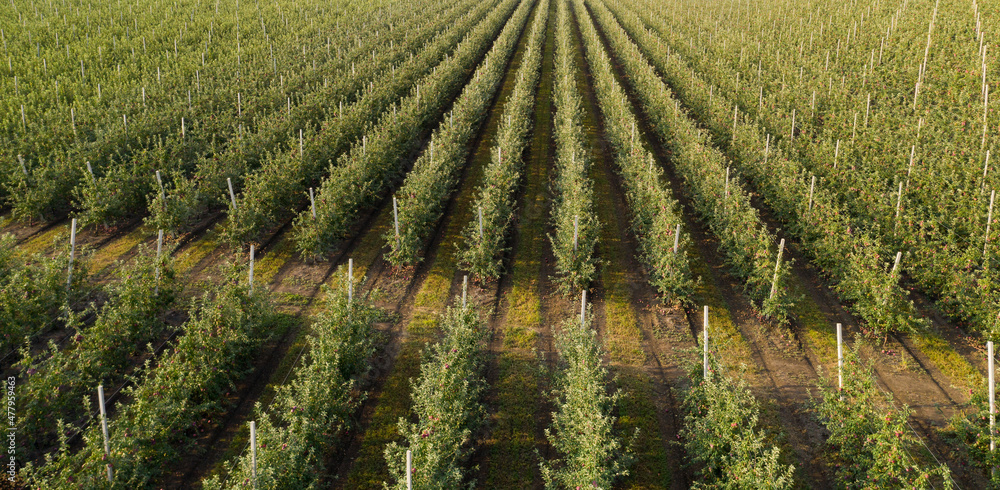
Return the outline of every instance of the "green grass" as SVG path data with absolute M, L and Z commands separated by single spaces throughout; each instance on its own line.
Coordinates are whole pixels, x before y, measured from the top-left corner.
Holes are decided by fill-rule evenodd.
M 670 488 L 672 475 L 669 462 L 660 433 L 657 416 L 657 409 L 652 400 L 654 396 L 652 384 L 648 376 L 637 368 L 622 368 L 617 371 L 617 383 L 623 395 L 619 403 L 618 424 L 624 436 L 631 437 L 636 434 L 633 449 L 640 462 L 630 469 L 630 475 L 622 481 L 622 488 L 637 489 Z
M 208 230 L 203 237 L 191 243 L 189 247 L 178 255 L 175 264 L 175 269 L 179 275 L 187 272 L 201 261 L 205 257 L 219 246 L 219 235 L 228 220 L 228 218 L 221 221 Z
M 375 401 L 376 406 L 369 425 L 362 436 L 361 447 L 349 472 L 344 479 L 343 488 L 356 489 L 381 489 L 384 481 L 388 480 L 389 475 L 383 452 L 386 445 L 400 438 L 397 425 L 399 418 L 408 416 L 410 404 L 410 379 L 419 376 L 421 352 L 420 342 L 411 341 L 403 344 L 392 371 L 386 380 L 381 393 Z
M 128 252 L 148 239 L 152 233 L 155 237 L 155 233 L 152 229 L 144 225 L 125 235 L 114 240 L 94 253 L 91 259 L 91 270 L 96 271 L 96 275 L 100 275 L 117 260 Z M 155 247 L 151 250 L 155 253 Z
M 910 338 L 918 349 L 945 375 L 949 377 L 951 382 L 968 390 L 983 383 L 983 376 L 967 359 L 960 354 L 944 339 L 934 332 L 930 331 L 923 331 L 912 334 Z
M 490 435 L 486 442 L 490 463 L 484 488 L 529 488 L 539 479 L 538 460 L 535 451 L 543 442 L 536 434 L 536 425 L 539 420 L 541 384 L 538 360 L 523 349 L 503 351 L 498 359 L 499 377 L 494 387 L 498 392 L 498 409 L 492 422 Z
M 55 240 L 64 238 L 68 244 L 70 231 L 70 224 L 67 224 L 55 226 L 45 232 L 41 233 L 22 244 L 17 247 L 19 256 L 23 257 L 27 257 L 37 253 L 44 253 L 51 250 L 55 247 Z
M 255 282 L 268 285 L 281 268 L 292 256 L 294 249 L 292 241 L 283 236 L 277 244 L 263 256 L 255 257 L 255 264 L 254 268 Z

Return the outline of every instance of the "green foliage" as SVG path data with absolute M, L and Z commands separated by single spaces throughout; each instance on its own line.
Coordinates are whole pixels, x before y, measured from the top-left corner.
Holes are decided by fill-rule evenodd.
M 235 209 L 229 204 L 229 223 L 223 235 L 233 244 L 256 240 L 296 213 L 303 203 L 308 203 L 308 189 L 319 183 L 326 168 L 354 144 L 366 146 L 362 139 L 374 121 L 407 94 L 415 82 L 429 74 L 455 48 L 457 43 L 497 4 L 481 1 L 475 9 L 451 8 L 444 17 L 431 20 L 430 12 L 421 13 L 429 19 L 420 24 L 414 33 L 410 26 L 390 30 L 390 39 L 381 39 L 383 48 L 388 41 L 390 48 L 379 50 L 379 57 L 359 57 L 352 66 L 352 77 L 340 72 L 330 89 L 323 87 L 321 97 L 310 96 L 307 103 L 295 106 L 295 115 L 281 126 L 289 131 L 275 148 L 276 153 L 261 154 L 259 165 L 247 176 Z M 332 100 L 347 98 L 348 104 L 334 104 Z M 300 153 L 300 135 L 294 131 L 294 127 L 303 128 Z M 278 128 L 263 128 L 263 134 L 268 135 Z
M 249 450 L 227 464 L 228 474 L 224 481 L 217 476 L 203 483 L 206 489 L 233 488 L 288 489 L 317 488 L 320 476 L 325 472 L 325 460 L 330 448 L 340 442 L 344 431 L 352 425 L 351 418 L 367 395 L 358 384 L 358 379 L 371 369 L 370 361 L 382 338 L 372 326 L 383 317 L 385 312 L 361 300 L 349 302 L 346 293 L 327 289 L 326 306 L 313 323 L 308 343 L 308 352 L 294 372 L 294 377 L 290 383 L 279 387 L 274 401 L 266 410 L 258 403 L 256 407 L 257 479 L 252 481 L 252 458 Z
M 466 74 L 473 70 L 477 60 L 488 52 L 493 40 L 518 3 L 508 0 L 468 33 L 459 46 L 433 73 L 417 84 L 392 112 L 383 114 L 366 134 L 364 144 L 355 143 L 349 152 L 342 154 L 329 168 L 327 176 L 316 193 L 316 206 L 317 218 L 313 219 L 310 209 L 295 218 L 294 233 L 297 248 L 304 256 L 317 257 L 331 249 L 340 238 L 344 237 L 362 210 L 377 201 L 387 187 L 403 173 L 404 156 L 420 143 L 417 136 L 440 116 L 451 100 L 460 90 Z M 402 227 L 401 232 L 416 233 L 417 229 Z M 521 12 L 529 8 L 522 5 Z
M 517 75 L 517 80 L 507 102 L 483 178 L 472 206 L 477 213 L 462 231 L 463 244 L 458 253 L 460 262 L 476 280 L 485 281 L 498 279 L 501 273 L 503 248 L 514 219 L 514 194 L 521 179 L 524 164 L 523 156 L 532 127 L 536 95 L 541 67 L 543 45 L 548 17 L 547 4 L 539 4 Z M 482 216 L 481 225 L 479 217 L 480 212 Z
M 582 122 L 581 97 L 577 90 L 577 67 L 573 57 L 575 46 L 572 40 L 572 26 L 566 5 L 560 2 L 557 12 L 556 27 L 555 73 L 553 96 L 555 108 L 554 133 L 556 148 L 556 175 L 553 185 L 554 200 L 551 211 L 555 234 L 550 234 L 549 238 L 556 261 L 557 282 L 562 292 L 578 291 L 588 286 L 596 274 L 597 260 L 593 253 L 598 239 L 600 224 L 596 216 L 593 185 L 588 175 L 591 163 L 591 155 L 585 144 Z
M 109 420 L 110 460 L 105 459 L 100 424 L 92 409 L 87 408 L 93 417 L 84 434 L 85 446 L 73 453 L 63 438 L 58 453 L 46 455 L 44 466 L 27 465 L 21 470 L 33 487 L 50 488 L 106 487 L 105 465 L 112 464 L 115 471 L 114 488 L 141 488 L 147 486 L 182 456 L 192 450 L 195 439 L 212 425 L 211 419 L 221 413 L 235 383 L 252 370 L 254 352 L 276 326 L 276 317 L 264 287 L 249 291 L 242 268 L 229 266 L 219 275 L 224 279 L 196 302 L 177 342 L 158 357 L 155 367 L 149 360 L 134 385 L 124 389 L 123 396 L 130 402 L 117 410 L 116 416 Z
M 36 254 L 26 258 L 17 254 L 16 238 L 10 234 L 1 234 L 0 239 L 0 337 L 0 346 L 4 354 L 56 323 L 58 315 L 69 311 L 73 301 L 84 295 L 88 278 L 86 264 L 77 257 L 71 284 L 66 284 L 69 262 L 69 245 L 65 236 L 60 236 L 56 254 L 51 257 Z
M 464 465 L 472 451 L 471 443 L 473 435 L 483 421 L 485 413 L 479 399 L 485 387 L 482 370 L 484 360 L 482 352 L 488 331 L 474 308 L 449 308 L 441 321 L 444 338 L 424 352 L 420 378 L 412 386 L 413 411 L 418 421 L 412 422 L 399 418 L 399 431 L 405 440 L 405 445 L 394 442 L 387 446 L 384 453 L 393 484 L 385 483 L 386 488 L 406 489 L 406 449 L 412 450 L 412 481 L 414 488 L 431 489 L 453 489 L 462 486 L 466 477 Z
M 556 348 L 559 354 L 559 369 L 556 374 L 554 391 L 556 410 L 553 414 L 552 424 L 545 432 L 550 444 L 562 456 L 556 460 L 539 464 L 547 488 L 611 488 L 617 478 L 628 475 L 628 469 L 635 459 L 631 449 L 624 444 L 614 428 L 617 419 L 613 415 L 621 397 L 620 391 L 608 394 L 607 387 L 609 376 L 606 368 L 602 366 L 603 350 L 591 325 L 589 310 L 584 325 L 572 318 L 561 323 L 556 338 Z
M 760 404 L 750 391 L 745 381 L 720 372 L 720 364 L 713 359 L 708 378 L 703 377 L 700 368 L 691 375 L 692 386 L 687 393 L 683 402 L 684 424 L 680 434 L 685 450 L 698 477 L 695 488 L 727 488 L 731 489 L 782 488 L 794 488 L 794 466 L 781 464 L 781 449 L 773 445 L 772 437 L 760 423 Z
M 664 302 L 676 304 L 687 302 L 694 286 L 685 249 L 691 245 L 689 236 L 676 237 L 681 218 L 679 206 L 666 186 L 661 183 L 663 170 L 654 163 L 652 154 L 644 148 L 636 128 L 637 120 L 628 104 L 626 94 L 616 81 L 608 58 L 601 46 L 589 15 L 581 3 L 577 13 L 582 20 L 587 55 L 595 77 L 596 92 L 600 101 L 607 135 L 615 154 L 617 169 L 623 181 L 627 199 L 631 209 L 632 227 L 638 238 L 642 256 L 650 272 L 651 284 L 662 294 Z M 646 89 L 657 86 L 657 80 L 651 77 L 648 66 L 637 64 L 638 59 L 633 56 L 624 65 L 632 83 Z M 628 38 L 616 29 L 611 35 L 611 44 L 621 57 L 623 45 L 630 46 Z M 768 315 L 780 312 L 766 302 L 763 308 Z M 599 19 L 608 24 L 603 9 L 597 9 Z M 767 243 L 761 243 L 763 250 L 767 251 Z M 676 238 L 678 242 L 676 252 L 673 245 Z M 645 76 L 634 76 L 635 71 Z
M 385 238 L 390 248 L 387 260 L 396 266 L 409 265 L 419 261 L 419 255 L 444 210 L 447 199 L 457 185 L 460 172 L 468 160 L 469 144 L 486 117 L 495 93 L 499 88 L 522 31 L 527 22 L 531 3 L 525 2 L 505 27 L 470 82 L 465 86 L 451 110 L 444 118 L 431 138 L 429 149 L 417 160 L 397 193 L 400 230 L 400 238 L 396 239 L 395 230 L 387 231 Z
M 972 390 L 971 397 L 967 409 L 955 415 L 946 433 L 951 443 L 964 449 L 965 456 L 971 464 L 981 469 L 984 475 L 990 482 L 993 488 L 1000 488 L 1000 461 L 1000 451 L 990 450 L 991 441 L 988 384 L 980 384 L 976 389 Z M 996 444 L 1000 444 L 1000 436 L 995 429 L 992 440 Z
M 19 365 L 22 378 L 20 389 L 24 399 L 22 407 L 26 433 L 33 434 L 25 446 L 33 450 L 44 450 L 56 443 L 55 422 L 50 415 L 55 413 L 71 427 L 76 427 L 79 418 L 84 415 L 79 400 L 92 395 L 96 386 L 102 384 L 108 388 L 120 384 L 134 357 L 143 353 L 143 346 L 155 340 L 164 332 L 166 325 L 162 317 L 164 312 L 173 305 L 177 290 L 168 250 L 159 263 L 161 270 L 157 279 L 155 255 L 144 249 L 130 262 L 116 264 L 114 280 L 105 288 L 108 300 L 98 309 L 94 304 L 89 308 L 98 312 L 92 325 L 85 325 L 80 318 L 84 315 L 73 315 L 67 326 L 70 330 L 67 344 L 60 347 L 51 342 L 48 349 L 34 355 L 24 348 Z
M 907 421 L 911 413 L 908 407 L 896 407 L 891 394 L 884 392 L 877 386 L 872 367 L 859 360 L 857 344 L 854 349 L 845 352 L 843 367 L 843 390 L 837 389 L 831 379 L 821 378 L 819 388 L 822 397 L 815 406 L 820 420 L 831 433 L 827 441 L 833 459 L 837 462 L 837 480 L 843 488 L 923 488 L 941 477 L 945 488 L 952 488 L 948 466 L 926 467 L 912 455 L 918 450 L 918 441 L 911 431 Z

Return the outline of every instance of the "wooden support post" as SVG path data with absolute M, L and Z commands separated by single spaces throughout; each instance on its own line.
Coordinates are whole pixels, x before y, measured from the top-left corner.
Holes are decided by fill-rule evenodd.
M 227 180 L 228 188 L 231 199 L 233 210 L 237 210 L 237 204 L 235 198 L 234 190 L 232 185 L 231 178 L 227 177 Z
M 70 239 L 71 243 L 71 249 L 69 261 L 68 271 L 67 288 L 70 288 L 72 283 L 72 274 L 75 255 L 76 222 L 78 221 L 74 217 L 71 222 L 71 235 Z
M 315 220 L 316 218 L 316 209 L 314 193 L 314 188 L 310 187 L 309 192 L 311 207 L 312 218 Z
M 811 212 L 811 207 L 812 209 L 813 203 L 814 189 L 816 181 L 816 177 L 814 174 L 811 179 L 808 202 L 807 212 Z
M 581 302 L 580 319 L 581 327 L 585 326 L 586 312 L 586 290 L 583 290 L 581 294 Z
M 985 259 L 987 251 L 988 244 L 994 204 L 996 192 L 994 189 L 991 193 L 990 203 L 988 212 L 988 216 L 986 226 L 984 242 L 984 259 Z
M 407 490 L 412 490 L 412 451 L 408 449 L 406 452 L 406 482 Z
M 703 322 L 703 378 L 707 379 L 709 371 L 708 352 L 708 343 L 709 335 L 708 337 L 709 317 L 708 313 L 709 311 L 709 307 L 704 305 Z
M 401 245 L 400 242 L 400 236 L 399 227 L 398 212 L 397 199 L 394 195 L 393 200 L 394 226 L 395 235 L 396 241 L 396 248 L 399 249 Z
M 161 258 L 163 239 L 163 231 L 161 228 L 158 232 L 157 248 L 156 255 L 155 278 L 155 292 L 154 294 L 158 295 L 159 287 L 160 268 L 161 264 Z
M 995 449 L 995 381 L 994 348 L 992 340 L 987 342 L 988 358 L 988 388 L 989 398 L 990 450 L 992 453 Z
M 257 454 L 256 431 L 256 426 L 255 421 L 250 421 L 250 434 L 251 456 L 253 488 L 257 488 Z
M 673 249 L 673 253 L 677 255 L 679 244 L 679 237 L 681 229 L 681 225 L 678 223 L 676 226 L 674 241 Z
M 903 191 L 903 187 L 904 183 L 900 180 L 899 187 L 897 197 L 897 202 L 895 210 L 894 230 L 894 234 L 895 234 L 899 224 L 901 208 L 901 200 Z
M 772 281 L 772 287 L 770 293 L 769 298 L 773 298 L 775 296 L 777 288 L 777 282 L 780 269 L 780 265 L 784 248 L 785 242 L 784 238 L 782 238 L 779 244 L 774 275 Z
M 255 246 L 251 244 L 250 249 L 250 257 L 248 277 L 248 282 L 251 294 L 253 290 L 254 276 L 254 272 L 255 250 Z
M 110 463 L 110 451 L 105 400 L 103 385 L 99 385 L 98 390 L 99 404 L 102 428 L 104 447 L 104 452 L 105 460 L 109 462 L 106 466 L 107 475 L 107 479 L 110 484 L 113 480 L 113 469 Z
M 840 399 L 843 400 L 843 342 L 842 324 L 837 322 L 836 326 L 837 342 L 838 371 L 838 386 L 841 393 Z
M 574 255 L 577 251 L 578 247 L 578 227 L 579 229 L 578 222 L 578 215 L 574 215 L 574 228 L 573 243 L 573 247 Z

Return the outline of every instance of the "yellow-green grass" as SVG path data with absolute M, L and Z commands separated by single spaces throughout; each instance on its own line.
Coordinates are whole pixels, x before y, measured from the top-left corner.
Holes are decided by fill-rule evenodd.
M 254 272 L 256 283 L 265 284 L 270 284 L 272 280 L 281 268 L 293 255 L 294 249 L 292 241 L 287 238 L 287 236 L 283 236 L 274 247 L 261 257 L 255 257 Z
M 617 385 L 622 391 L 618 409 L 618 425 L 623 435 L 630 438 L 635 436 L 633 449 L 639 462 L 630 469 L 630 474 L 622 482 L 621 488 L 638 489 L 670 488 L 671 484 L 671 472 L 669 460 L 664 448 L 657 417 L 657 408 L 653 401 L 654 394 L 652 383 L 648 376 L 637 367 L 623 367 L 617 370 Z
M 410 398 L 410 379 L 419 376 L 421 353 L 421 342 L 411 341 L 403 344 L 400 352 L 379 396 L 372 400 L 376 404 L 368 426 L 361 437 L 361 446 L 349 473 L 344 478 L 343 488 L 352 489 L 381 489 L 383 483 L 389 479 L 388 468 L 384 456 L 384 449 L 391 442 L 399 440 L 398 419 L 409 416 Z
M 699 345 L 702 340 L 703 306 L 709 306 L 709 340 L 710 350 L 719 354 L 725 365 L 735 367 L 744 365 L 752 370 L 754 365 L 747 363 L 752 359 L 750 347 L 733 319 L 714 276 L 702 254 L 704 252 L 701 247 L 693 246 L 688 252 L 690 268 L 693 276 L 700 277 L 692 297 L 697 310 L 690 316 L 695 323 Z
M 485 488 L 530 488 L 535 481 L 538 470 L 538 459 L 535 452 L 542 442 L 537 436 L 536 426 L 540 415 L 540 385 L 539 362 L 529 351 L 520 349 L 502 351 L 498 359 L 498 378 L 494 387 L 499 394 L 497 411 L 492 421 L 490 434 L 485 444 L 488 449 L 490 463 L 485 482 Z
M 113 240 L 105 246 L 95 251 L 91 259 L 90 267 L 99 275 L 105 271 L 105 269 L 111 266 L 119 259 L 135 247 L 144 242 L 152 233 L 152 229 L 143 225 L 120 237 Z
M 215 225 L 206 231 L 205 235 L 191 243 L 184 251 L 180 252 L 175 261 L 175 268 L 178 274 L 185 274 L 219 246 L 219 236 L 229 218 L 226 218 Z
M 944 339 L 933 331 L 923 330 L 909 336 L 914 344 L 930 361 L 936 367 L 956 385 L 960 387 L 970 389 L 983 384 L 984 378 L 980 371 L 973 366 L 965 357 L 960 354 Z
M 26 257 L 47 252 L 57 247 L 56 240 L 64 238 L 68 245 L 70 232 L 70 224 L 66 223 L 61 225 L 54 226 L 50 229 L 41 233 L 22 244 L 17 247 L 17 252 L 19 256 Z
M 392 221 L 392 208 L 384 205 L 382 210 L 375 219 L 372 225 L 359 240 L 347 259 L 353 260 L 354 291 L 359 291 L 361 286 L 365 281 L 368 270 L 378 257 L 384 245 L 382 238 L 391 225 Z M 345 263 L 329 279 L 326 284 L 333 289 L 339 289 L 344 287 L 346 282 L 347 267 Z
M 652 381 L 642 367 L 646 361 L 646 353 L 643 347 L 644 340 L 629 288 L 631 270 L 624 258 L 631 252 L 624 240 L 626 230 L 616 215 L 614 190 L 607 177 L 613 171 L 611 157 L 603 162 L 601 153 L 595 153 L 589 176 L 594 184 L 594 197 L 601 227 L 598 248 L 602 260 L 599 266 L 599 276 L 604 296 L 604 329 L 603 344 L 615 366 L 616 381 L 623 394 L 618 406 L 619 427 L 626 444 L 639 429 L 633 449 L 637 458 L 624 484 L 624 488 L 670 488 L 671 476 L 667 455 L 661 440 L 656 407 L 653 402 Z M 598 148 L 597 123 L 598 109 L 590 99 L 584 98 L 583 122 L 592 148 Z M 583 67 L 582 46 L 577 45 L 578 65 Z M 588 89 L 581 75 L 577 80 L 581 93 Z
M 485 482 L 486 488 L 529 488 L 539 480 L 538 460 L 535 451 L 544 442 L 536 429 L 546 417 L 541 412 L 541 378 L 539 361 L 533 353 L 542 323 L 540 280 L 542 268 L 547 213 L 545 187 L 549 180 L 549 153 L 552 134 L 552 62 L 555 40 L 552 26 L 555 18 L 556 1 L 549 1 L 549 19 L 542 54 L 542 65 L 534 112 L 530 149 L 525 162 L 525 190 L 519 201 L 520 217 L 517 237 L 511 262 L 511 289 L 506 296 L 507 306 L 502 327 L 502 349 L 497 358 L 498 376 L 494 388 L 497 394 L 497 409 L 492 421 L 490 435 L 485 444 L 489 462 Z
M 810 347 L 821 364 L 829 368 L 835 364 L 837 359 L 836 346 L 836 333 L 835 324 L 832 324 L 808 294 L 806 288 L 796 276 L 790 275 L 788 284 L 790 296 L 796 299 L 791 309 L 792 314 L 798 324 L 803 335 L 802 341 Z

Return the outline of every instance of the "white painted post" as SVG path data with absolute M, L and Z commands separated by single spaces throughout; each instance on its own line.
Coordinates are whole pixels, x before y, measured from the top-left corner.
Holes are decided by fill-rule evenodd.
M 704 305 L 703 328 L 703 377 L 707 380 L 709 371 L 708 352 L 708 337 L 709 315 L 708 317 L 709 307 Z
M 397 200 L 394 195 L 393 200 L 394 225 L 396 243 L 396 248 L 399 249 L 401 245 L 400 244 L 400 237 L 399 226 L 398 213 Z
M 242 118 L 241 103 L 241 94 L 239 91 L 237 95 L 238 107 L 238 117 Z
M 769 155 L 769 148 L 770 134 L 767 134 L 766 137 L 764 155 L 764 162 L 766 165 Z
M 586 303 L 586 290 L 583 290 L 581 294 L 581 304 L 580 317 L 581 327 L 583 327 L 585 323 Z
M 577 251 L 578 247 L 578 215 L 574 215 L 574 230 L 573 243 L 573 247 L 574 255 Z
M 126 115 L 123 114 L 123 128 L 125 133 L 127 134 L 127 119 Z
M 773 298 L 776 293 L 778 275 L 780 270 L 780 265 L 784 248 L 785 242 L 784 238 L 781 238 L 779 245 L 779 249 L 777 255 L 775 270 L 772 282 L 772 286 L 769 298 Z
M 871 97 L 869 92 L 867 95 L 866 110 L 864 121 L 864 127 L 867 129 L 870 110 L 870 101 Z
M 105 459 L 109 462 L 106 466 L 107 474 L 107 478 L 109 483 L 113 481 L 113 470 L 110 461 L 109 434 L 108 432 L 105 399 L 103 385 L 99 385 L 98 390 L 100 413 L 101 418 L 104 447 L 104 451 Z
M 898 268 L 898 267 L 900 263 L 902 252 L 898 250 L 895 260 L 891 273 L 894 274 Z
M 227 179 L 228 187 L 231 199 L 232 206 L 234 210 L 237 208 L 233 186 L 231 180 L 231 178 L 227 177 Z
M 482 239 L 483 237 L 483 219 L 482 206 L 478 207 L 478 228 L 479 238 Z
M 794 140 L 795 125 L 796 111 L 794 108 L 792 111 L 791 126 L 790 138 L 790 142 L 791 144 Z
M 76 134 L 75 119 L 75 108 L 71 108 L 71 121 L 72 129 L 74 133 L 75 136 Z
M 992 190 L 991 195 L 990 204 L 989 208 L 984 241 L 984 256 L 986 255 L 989 237 L 992 218 L 992 214 L 995 200 L 996 190 Z
M 809 194 L 808 206 L 807 211 L 810 212 L 813 204 L 814 189 L 816 181 L 816 177 L 814 174 L 811 179 Z
M 840 141 L 839 139 L 836 140 L 835 151 L 835 155 L 834 164 L 833 168 L 836 169 L 838 164 L 839 153 Z
M 251 294 L 253 290 L 254 274 L 255 250 L 255 246 L 251 244 L 250 249 L 250 259 L 248 277 L 249 287 Z
M 412 490 L 412 451 L 408 449 L 406 452 L 406 480 L 407 490 Z
M 907 179 L 909 179 L 912 174 L 913 165 L 915 160 L 915 145 L 911 145 L 911 153 L 910 158 L 907 175 Z
M 724 188 L 724 197 L 728 199 L 729 193 L 729 189 L 728 191 L 730 176 L 730 167 L 726 167 L 726 174 Z
M 309 189 L 309 193 L 311 205 L 312 217 L 314 219 L 316 219 L 316 209 L 314 195 L 314 188 L 310 187 Z
M 301 128 L 299 131 L 299 143 L 300 157 L 304 157 L 304 148 L 303 131 Z
M 904 183 L 900 180 L 897 198 L 897 203 L 895 211 L 894 232 L 895 233 L 897 228 L 898 228 L 900 216 L 901 206 L 901 200 L 903 191 L 903 187 Z
M 679 237 L 681 229 L 681 225 L 678 223 L 676 226 L 674 243 L 673 248 L 673 252 L 675 255 L 678 251 L 679 243 Z
M 156 256 L 155 279 L 156 285 L 154 294 L 158 294 L 159 287 L 160 267 L 160 262 L 162 249 L 163 239 L 163 231 L 161 228 L 158 232 L 158 236 Z
M 348 304 L 352 303 L 353 299 L 353 258 L 349 258 L 348 268 L 347 275 L 347 282 Z
M 257 454 L 256 431 L 256 426 L 255 421 L 250 421 L 250 433 L 251 455 L 252 471 L 253 487 L 257 488 Z
M 842 323 L 836 323 L 837 341 L 838 372 L 838 386 L 841 393 L 840 398 L 843 401 L 843 351 L 842 346 L 843 344 Z
M 992 453 L 995 449 L 995 376 L 994 357 L 994 348 L 992 340 L 987 342 L 988 354 L 988 380 L 990 427 L 990 450 Z
M 987 175 L 990 155 L 990 150 L 987 150 L 984 165 L 982 181 L 982 189 L 985 189 Z
M 75 255 L 76 220 L 74 217 L 71 222 L 71 235 L 70 239 L 71 243 L 71 250 L 68 271 L 67 288 L 71 287 L 72 280 L 72 276 L 73 266 Z
M 162 180 L 161 173 L 158 169 L 155 173 L 156 179 L 160 188 L 161 192 L 161 199 L 165 201 L 165 189 Z M 90 166 L 88 161 L 88 168 L 93 176 L 92 168 L 91 170 Z
M 88 161 L 87 160 L 86 164 L 88 172 L 91 174 L 92 178 L 96 178 L 96 177 L 94 173 L 90 162 Z M 24 171 L 23 166 L 23 160 L 22 163 L 22 168 Z M 26 169 L 25 171 L 25 175 L 27 175 Z
M 25 177 L 28 177 L 28 173 L 24 162 L 23 155 L 19 154 L 18 155 L 17 157 L 19 162 L 23 173 Z M 88 169 L 89 167 L 89 161 L 88 163 Z
M 467 307 L 467 298 L 468 280 L 468 276 L 464 274 L 463 278 L 462 301 L 462 305 L 463 309 Z
M 181 128 L 182 138 L 185 138 L 186 136 L 186 131 L 185 120 L 182 116 L 181 121 Z

